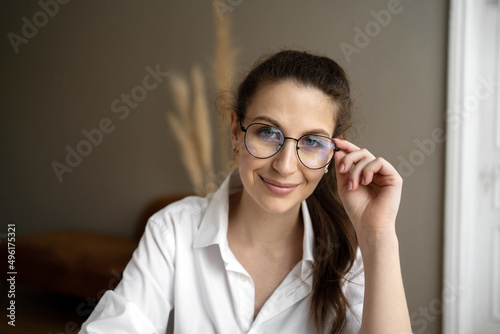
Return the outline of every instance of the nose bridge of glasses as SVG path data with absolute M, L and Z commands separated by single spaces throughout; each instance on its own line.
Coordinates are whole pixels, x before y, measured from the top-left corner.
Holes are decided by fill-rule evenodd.
M 287 139 L 290 139 L 295 141 L 296 142 L 294 146 L 291 148 L 293 151 L 293 155 L 298 157 L 298 151 L 300 148 L 298 144 L 299 142 L 299 140 L 291 137 L 283 137 L 283 141 L 278 150 L 276 153 L 282 155 L 284 154 L 283 151 L 286 151 L 286 148 L 284 147 Z
M 285 137 L 283 138 L 283 142 L 282 146 L 283 144 L 284 146 L 285 140 L 290 139 L 296 141 L 297 144 L 297 148 L 300 148 L 298 147 L 299 139 L 294 138 L 290 137 Z
M 274 155 L 273 166 L 281 170 L 286 170 L 290 171 L 295 169 L 295 164 L 301 160 L 298 157 L 298 140 L 294 138 L 288 137 L 282 137 L 282 142 Z M 295 145 L 289 146 L 291 147 L 286 147 L 286 139 L 291 139 L 295 141 Z
M 299 144 L 299 140 L 295 138 L 291 137 L 287 137 L 283 136 L 283 140 L 279 148 L 277 153 L 278 153 L 283 150 L 283 148 L 285 145 L 287 139 L 294 140 L 296 142 L 294 148 L 294 153 L 298 154 L 298 150 L 300 149 Z

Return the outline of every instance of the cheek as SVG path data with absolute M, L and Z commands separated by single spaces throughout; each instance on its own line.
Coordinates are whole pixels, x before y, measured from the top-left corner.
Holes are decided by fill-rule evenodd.
M 305 177 L 307 178 L 308 182 L 308 187 L 309 185 L 312 189 L 311 192 L 314 191 L 314 190 L 324 175 L 324 171 L 322 170 L 307 170 L 309 171 L 305 172 Z
M 244 145 L 240 147 L 239 158 L 238 156 L 239 167 L 240 171 L 250 172 L 254 170 L 263 168 L 268 162 L 269 164 L 269 159 L 258 159 L 249 154 Z

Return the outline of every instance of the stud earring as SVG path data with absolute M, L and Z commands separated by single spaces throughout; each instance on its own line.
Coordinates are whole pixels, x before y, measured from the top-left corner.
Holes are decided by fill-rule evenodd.
M 236 145 L 233 145 L 233 152 L 234 154 L 238 154 L 239 152 L 239 151 L 236 147 Z
M 328 172 L 328 167 L 327 167 L 324 173 L 327 174 Z

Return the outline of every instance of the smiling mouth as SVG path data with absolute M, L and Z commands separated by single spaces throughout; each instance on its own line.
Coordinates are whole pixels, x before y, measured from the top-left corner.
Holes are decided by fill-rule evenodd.
M 298 186 L 298 184 L 284 183 L 283 183 L 269 179 L 265 178 L 261 176 L 261 177 L 264 181 L 265 182 L 278 187 L 285 188 L 294 188 Z
M 292 192 L 297 188 L 299 184 L 283 183 L 260 176 L 263 182 L 268 189 L 269 190 L 273 193 L 280 195 L 286 195 Z

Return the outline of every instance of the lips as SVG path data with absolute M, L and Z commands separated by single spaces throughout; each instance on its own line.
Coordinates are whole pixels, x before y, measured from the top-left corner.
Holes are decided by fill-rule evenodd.
M 265 186 L 273 193 L 279 195 L 286 195 L 291 193 L 297 188 L 299 184 L 285 183 L 280 182 L 260 176 Z

